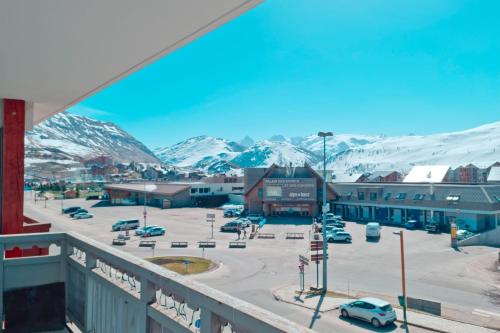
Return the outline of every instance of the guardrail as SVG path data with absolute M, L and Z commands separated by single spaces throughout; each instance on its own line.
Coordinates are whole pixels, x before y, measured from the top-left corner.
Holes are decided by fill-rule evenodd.
M 229 243 L 228 247 L 231 248 L 246 248 L 246 242 L 232 241 L 234 242 L 229 242 Z
M 166 331 L 180 333 L 198 332 L 203 333 L 218 333 L 228 330 L 239 333 L 295 333 L 312 331 L 279 316 L 185 277 L 107 245 L 75 233 L 42 233 L 40 234 L 0 235 L 0 253 L 13 248 L 51 247 L 48 256 L 7 259 L 0 255 L 0 270 L 5 278 L 0 279 L 0 314 L 4 314 L 3 303 L 3 292 L 21 288 L 26 288 L 64 281 L 66 302 L 66 314 L 80 330 L 87 332 L 125 332 L 150 333 Z
M 139 243 L 139 247 L 149 247 L 154 248 L 156 245 L 156 241 L 154 240 L 141 240 Z
M 188 246 L 188 242 L 186 241 L 172 241 L 171 244 L 171 248 L 187 248 Z
M 304 233 L 286 233 L 286 239 L 304 239 Z
M 198 243 L 198 247 L 201 248 L 215 248 L 216 246 L 216 242 L 214 241 L 199 241 Z
M 275 234 L 273 233 L 257 233 L 257 238 L 264 239 L 275 239 Z

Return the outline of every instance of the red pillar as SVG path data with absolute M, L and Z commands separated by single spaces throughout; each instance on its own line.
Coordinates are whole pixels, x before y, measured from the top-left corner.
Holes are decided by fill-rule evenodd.
M 1 214 L 2 227 L 1 230 L 2 234 L 11 234 L 22 233 L 23 229 L 24 171 L 24 145 L 25 123 L 25 101 L 19 100 L 3 99 L 4 107 L 1 154 L 2 186 L 1 205 L 2 209 Z

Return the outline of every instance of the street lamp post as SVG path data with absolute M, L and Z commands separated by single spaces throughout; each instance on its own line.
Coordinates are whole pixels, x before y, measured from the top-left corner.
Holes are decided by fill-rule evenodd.
M 146 220 L 147 216 L 146 203 L 147 198 L 146 189 L 146 179 L 144 179 L 144 196 L 143 203 L 144 203 L 143 207 L 144 225 L 144 229 L 146 226 Z
M 404 244 L 404 239 L 403 232 L 402 230 L 398 232 L 394 232 L 394 234 L 399 235 L 400 239 L 400 243 L 401 263 L 402 287 L 402 304 L 403 308 L 404 324 L 406 328 L 407 326 L 407 306 L 406 289 L 405 268 Z
M 326 293 L 327 291 L 327 253 L 326 230 L 326 219 L 327 207 L 326 180 L 326 138 L 333 136 L 333 132 L 319 132 L 318 136 L 323 138 L 323 193 L 322 216 L 322 232 L 323 248 L 322 246 L 323 254 L 323 292 Z

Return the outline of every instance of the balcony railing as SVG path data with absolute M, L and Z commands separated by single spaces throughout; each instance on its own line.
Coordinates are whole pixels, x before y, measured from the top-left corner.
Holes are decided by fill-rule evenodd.
M 83 332 L 102 333 L 146 332 L 157 333 L 172 332 L 176 333 L 193 332 L 209 333 L 230 332 L 244 333 L 287 332 L 313 332 L 277 315 L 131 255 L 76 233 L 41 233 L 39 234 L 8 235 L 0 236 L 0 249 L 3 253 L 14 248 L 31 248 L 35 246 L 50 249 L 47 256 L 16 258 L 10 259 L 0 256 L 0 271 L 5 278 L 0 280 L 0 312 L 3 316 L 3 295 L 6 291 L 45 285 L 60 282 L 64 282 L 66 317 Z

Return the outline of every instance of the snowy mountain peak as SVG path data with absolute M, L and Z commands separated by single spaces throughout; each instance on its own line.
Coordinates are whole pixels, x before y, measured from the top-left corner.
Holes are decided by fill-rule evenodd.
M 27 131 L 25 138 L 26 154 L 26 163 L 28 167 L 43 169 L 48 165 L 77 165 L 85 158 L 103 154 L 110 155 L 117 161 L 132 161 L 157 163 L 159 161 L 147 147 L 122 129 L 112 123 L 100 121 L 64 112 L 55 115 L 34 127 L 32 131 Z
M 500 121 L 463 131 L 430 135 L 416 135 L 396 136 L 349 134 L 336 134 L 326 140 L 327 161 L 329 169 L 334 169 L 338 173 L 348 173 L 369 172 L 377 170 L 396 170 L 406 172 L 414 165 L 423 164 L 446 164 L 455 167 L 472 163 L 482 166 L 487 166 L 500 160 Z M 188 166 L 202 169 L 209 172 L 224 172 L 231 169 L 250 167 L 267 167 L 274 163 L 280 165 L 302 165 L 306 163 L 319 167 L 323 156 L 323 139 L 315 134 L 303 137 L 294 137 L 289 139 L 281 135 L 276 135 L 266 140 L 244 147 L 231 141 L 204 136 L 190 139 L 173 146 L 155 151 L 164 162 L 172 163 L 178 166 Z

